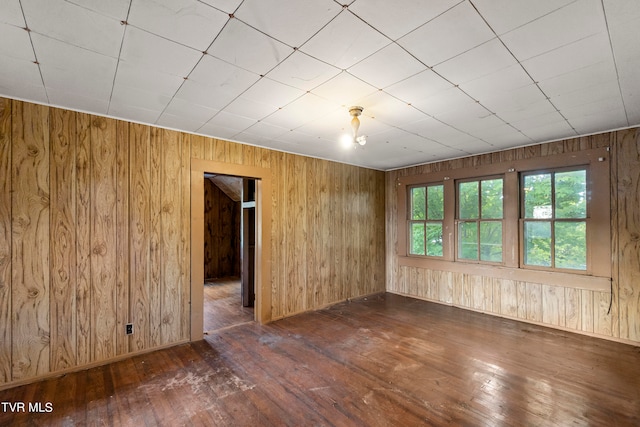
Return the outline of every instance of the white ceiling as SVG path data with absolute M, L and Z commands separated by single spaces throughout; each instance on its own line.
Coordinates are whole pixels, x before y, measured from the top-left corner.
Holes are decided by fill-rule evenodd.
M 640 121 L 640 0 L 302 0 L 1 0 L 0 5 L 0 95 L 144 123 L 383 170 L 638 125 Z M 360 130 L 369 140 L 364 149 L 344 149 L 339 137 L 350 130 L 348 106 L 364 106 Z

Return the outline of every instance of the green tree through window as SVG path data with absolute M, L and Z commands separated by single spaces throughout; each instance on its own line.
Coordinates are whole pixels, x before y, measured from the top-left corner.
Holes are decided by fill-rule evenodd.
M 502 262 L 503 240 L 502 234 L 503 224 L 503 178 L 493 178 L 480 180 L 458 182 L 458 259 L 492 262 Z
M 443 185 L 439 184 L 437 185 L 431 185 L 419 186 L 410 188 L 410 216 L 409 220 L 410 232 L 409 253 L 413 255 L 442 256 L 443 252 L 442 232 L 443 228 L 444 208 Z
M 526 173 L 522 175 L 523 207 L 522 211 L 523 221 L 523 264 L 531 266 L 566 269 L 586 270 L 587 252 L 586 236 L 587 222 L 587 172 L 585 167 L 577 170 Z

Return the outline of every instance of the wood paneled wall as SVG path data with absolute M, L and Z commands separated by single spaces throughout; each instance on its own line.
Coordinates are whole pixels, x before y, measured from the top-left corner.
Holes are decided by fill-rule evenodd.
M 0 98 L 0 389 L 56 373 L 105 362 L 136 353 L 183 342 L 190 336 L 190 158 L 195 158 L 270 168 L 273 176 L 272 215 L 272 318 L 276 319 L 362 295 L 384 291 L 384 174 L 380 172 L 85 114 Z M 134 323 L 134 334 L 126 337 L 124 324 Z
M 234 201 L 209 179 L 204 179 L 205 236 L 204 243 L 204 269 L 205 279 L 230 277 L 232 276 L 239 277 L 241 269 L 240 242 L 240 232 L 241 202 Z
M 638 209 L 640 205 L 640 129 L 630 129 L 510 150 L 386 172 L 387 291 L 496 315 L 602 337 L 640 344 L 640 239 L 640 216 Z M 601 292 L 553 285 L 545 283 L 531 283 L 436 269 L 401 266 L 398 261 L 397 250 L 398 234 L 397 177 L 431 173 L 523 159 L 540 158 L 599 147 L 610 147 L 611 175 L 611 209 L 612 283 L 611 292 Z

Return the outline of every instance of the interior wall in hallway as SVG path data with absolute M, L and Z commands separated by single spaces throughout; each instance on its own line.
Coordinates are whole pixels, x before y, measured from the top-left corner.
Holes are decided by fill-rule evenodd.
M 230 277 L 239 277 L 241 269 L 240 236 L 241 202 L 233 200 L 210 180 L 204 179 L 204 196 L 205 220 L 204 258 L 205 279 L 210 279 Z

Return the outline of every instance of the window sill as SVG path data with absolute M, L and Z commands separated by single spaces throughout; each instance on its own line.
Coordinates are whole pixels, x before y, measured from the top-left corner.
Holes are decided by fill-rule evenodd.
M 398 256 L 399 266 L 413 267 L 468 274 L 535 283 L 602 292 L 610 292 L 612 278 L 569 273 L 522 269 L 499 266 L 448 261 L 426 258 L 406 256 Z

